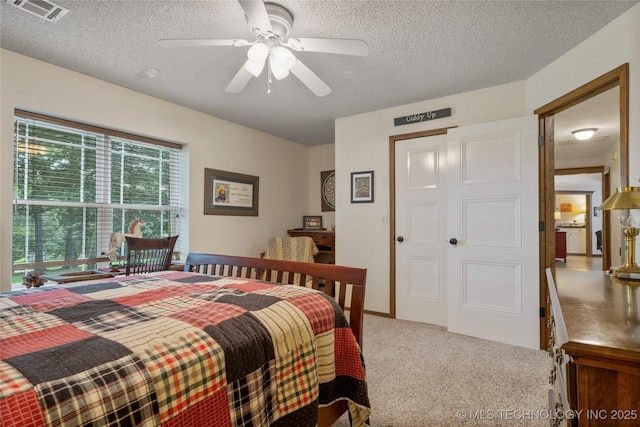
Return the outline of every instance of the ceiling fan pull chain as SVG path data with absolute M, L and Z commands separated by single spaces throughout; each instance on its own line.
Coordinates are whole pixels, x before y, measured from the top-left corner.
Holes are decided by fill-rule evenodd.
M 267 94 L 270 95 L 271 93 L 272 77 L 270 60 L 269 58 L 269 62 L 267 65 L 268 79 L 267 83 L 268 82 Z

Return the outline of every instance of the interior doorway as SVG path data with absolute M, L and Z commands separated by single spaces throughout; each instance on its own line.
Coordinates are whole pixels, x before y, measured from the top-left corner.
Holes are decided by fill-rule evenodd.
M 555 225 L 556 233 L 565 231 L 567 240 L 566 250 L 567 258 L 566 263 L 558 261 L 558 247 L 556 243 L 556 258 L 555 267 L 569 269 L 604 271 L 608 270 L 611 264 L 608 252 L 610 246 L 609 228 L 604 226 L 603 213 L 596 208 L 604 201 L 603 195 L 605 186 L 609 188 L 608 180 L 609 169 L 599 165 L 598 167 L 555 169 L 555 212 L 556 218 Z M 567 202 L 573 202 L 570 212 L 561 212 L 562 205 Z M 576 238 L 581 245 L 580 249 L 576 250 Z M 606 239 L 609 244 L 604 244 Z
M 548 267 L 555 273 L 555 227 L 549 226 L 554 223 L 555 197 L 554 182 L 555 168 L 555 115 L 611 89 L 617 87 L 619 92 L 618 100 L 619 122 L 619 175 L 619 182 L 616 175 L 616 181 L 621 186 L 627 186 L 629 181 L 629 170 L 628 161 L 629 143 L 628 139 L 629 125 L 628 107 L 629 103 L 629 64 L 624 64 L 590 82 L 539 108 L 533 112 L 538 115 L 540 140 L 539 149 L 539 185 L 540 191 L 539 208 L 540 230 L 539 252 L 540 302 L 541 311 L 540 322 L 540 348 L 547 349 L 549 340 L 549 318 L 548 289 L 544 270 Z M 609 211 L 602 211 L 604 227 L 611 226 Z M 609 196 L 610 186 L 603 186 L 603 199 Z

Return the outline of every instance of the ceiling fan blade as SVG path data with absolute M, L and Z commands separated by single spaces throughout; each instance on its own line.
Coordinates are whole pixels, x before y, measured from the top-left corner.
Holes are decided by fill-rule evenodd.
M 262 33 L 268 33 L 272 32 L 272 26 L 265 5 L 262 0 L 238 0 L 245 13 L 246 16 L 250 24 L 257 30 Z
M 313 92 L 316 96 L 321 97 L 328 95 L 332 90 L 314 73 L 307 67 L 298 59 L 290 70 L 295 76 Z
M 311 38 L 289 38 L 285 44 L 286 45 L 297 51 L 302 51 L 319 52 L 339 54 L 361 56 L 367 56 L 369 52 L 367 44 L 363 40 L 345 39 Z
M 239 39 L 161 39 L 159 42 L 159 46 L 164 47 L 193 47 L 216 46 L 232 46 L 236 47 L 241 46 L 246 46 L 250 44 L 247 40 Z
M 243 65 L 228 85 L 225 90 L 226 92 L 231 93 L 241 93 L 244 89 L 253 76 L 250 71 L 247 70 L 244 65 Z

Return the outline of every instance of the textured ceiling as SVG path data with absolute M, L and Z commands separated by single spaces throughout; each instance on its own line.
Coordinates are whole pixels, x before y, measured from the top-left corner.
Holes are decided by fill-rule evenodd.
M 297 57 L 331 87 L 333 93 L 319 99 L 293 76 L 275 82 L 268 96 L 266 75 L 252 79 L 242 94 L 227 94 L 224 89 L 246 59 L 246 47 L 216 47 L 160 48 L 157 40 L 167 38 L 252 38 L 243 10 L 235 0 L 213 1 L 88 1 L 58 0 L 58 4 L 70 10 L 58 23 L 51 23 L 15 8 L 5 2 L 0 3 L 0 47 L 278 136 L 307 145 L 334 143 L 334 119 L 352 115 L 526 79 L 587 38 L 639 1 L 316 1 L 276 0 L 293 14 L 294 22 L 290 37 L 354 38 L 365 40 L 371 53 L 365 57 L 306 52 L 295 52 Z M 159 75 L 152 80 L 142 73 L 148 67 L 159 69 Z

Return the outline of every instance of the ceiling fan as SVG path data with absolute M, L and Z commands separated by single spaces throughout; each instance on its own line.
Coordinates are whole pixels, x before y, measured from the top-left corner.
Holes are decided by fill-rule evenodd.
M 226 46 L 239 47 L 250 46 L 247 53 L 248 58 L 225 89 L 227 93 L 241 93 L 252 77 L 258 77 L 267 64 L 268 80 L 268 93 L 270 93 L 272 76 L 279 80 L 292 73 L 318 97 L 326 96 L 332 91 L 322 80 L 298 59 L 294 55 L 291 50 L 298 51 L 319 52 L 360 56 L 368 56 L 368 46 L 363 40 L 318 38 L 286 38 L 292 28 L 293 18 L 290 12 L 282 6 L 272 3 L 265 3 L 261 0 L 238 0 L 247 18 L 249 26 L 256 38 L 253 42 L 242 39 L 161 39 L 158 44 L 163 47 L 181 47 Z

